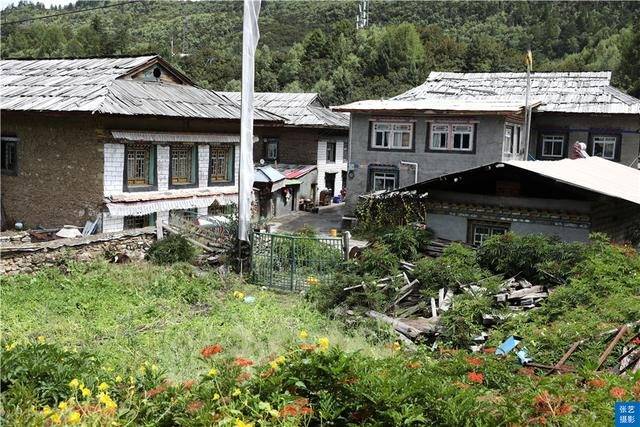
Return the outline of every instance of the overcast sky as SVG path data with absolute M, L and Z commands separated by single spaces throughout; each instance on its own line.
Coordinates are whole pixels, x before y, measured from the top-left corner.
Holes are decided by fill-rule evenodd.
M 39 0 L 39 2 L 44 4 L 47 8 L 53 5 L 59 6 L 60 5 L 66 5 L 70 3 L 75 3 L 75 0 Z M 8 6 L 13 4 L 17 5 L 20 0 L 0 0 L 0 9 L 3 9 Z M 38 2 L 34 0 L 28 0 L 33 3 Z

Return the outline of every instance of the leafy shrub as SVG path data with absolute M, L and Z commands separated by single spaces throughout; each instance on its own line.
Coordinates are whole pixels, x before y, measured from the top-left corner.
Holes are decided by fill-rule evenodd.
M 379 241 L 389 247 L 390 251 L 403 260 L 410 261 L 416 259 L 420 253 L 424 250 L 433 236 L 432 232 L 412 226 L 399 226 L 394 228 L 389 232 L 380 237 Z
M 148 257 L 151 262 L 158 264 L 171 264 L 179 262 L 185 262 L 189 263 L 194 260 L 196 253 L 195 248 L 182 236 L 178 234 L 171 234 L 161 240 L 157 241 L 152 244 L 148 252 Z
M 569 275 L 573 267 L 584 258 L 584 244 L 578 243 L 563 243 L 558 238 L 540 234 L 521 235 L 507 233 L 503 235 L 492 236 L 478 249 L 477 256 L 479 265 L 496 273 L 512 276 L 519 274 L 523 277 L 538 282 L 552 279 L 549 273 L 560 280 L 565 280 Z
M 363 251 L 360 257 L 356 262 L 358 272 L 362 274 L 368 274 L 377 278 L 382 278 L 386 276 L 392 275 L 397 273 L 399 266 L 400 258 L 394 253 L 393 253 L 387 245 L 379 243 L 375 243 Z

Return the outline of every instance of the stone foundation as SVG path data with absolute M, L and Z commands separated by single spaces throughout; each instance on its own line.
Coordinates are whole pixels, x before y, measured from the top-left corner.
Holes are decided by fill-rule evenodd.
M 32 273 L 46 267 L 56 266 L 69 261 L 86 261 L 98 259 L 104 259 L 108 256 L 124 254 L 132 260 L 140 260 L 144 258 L 150 246 L 156 240 L 155 227 L 112 233 L 97 234 L 85 238 L 69 239 L 59 239 L 46 242 L 32 243 L 23 243 L 12 245 L 4 245 L 0 247 L 0 274 Z

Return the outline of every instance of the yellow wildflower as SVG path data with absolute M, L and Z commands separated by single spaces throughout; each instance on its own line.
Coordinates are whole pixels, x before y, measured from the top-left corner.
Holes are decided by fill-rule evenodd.
M 133 385 L 136 383 L 136 379 L 132 376 L 129 376 L 129 382 L 132 386 Z
M 44 344 L 45 342 L 45 337 L 41 335 L 37 337 L 37 340 L 38 344 Z
M 218 372 L 219 371 L 215 368 L 211 368 L 208 373 L 208 376 L 213 377 L 217 376 Z
M 392 351 L 396 352 L 400 350 L 401 348 L 401 344 L 399 342 L 395 341 L 392 345 L 391 347 Z
M 109 385 L 105 382 L 103 382 L 98 385 L 98 390 L 102 392 L 107 391 L 109 389 Z
M 318 284 L 319 282 L 319 280 L 314 276 L 309 276 L 306 281 L 309 286 L 314 286 Z
M 68 386 L 73 389 L 78 389 L 80 386 L 80 382 L 76 377 L 69 382 Z
M 277 370 L 279 367 L 276 361 L 274 360 L 270 362 L 269 363 L 270 367 L 274 370 Z
M 61 424 L 62 422 L 61 415 L 58 413 L 53 413 L 55 414 L 51 415 L 50 419 L 53 424 Z
M 239 396 L 241 394 L 241 390 L 239 388 L 235 388 L 233 392 L 232 391 L 232 396 Z
M 245 295 L 243 292 L 237 291 L 235 291 L 234 290 L 233 295 L 236 299 L 244 299 Z
M 216 401 L 220 399 L 220 395 L 218 393 L 214 393 L 213 398 L 214 401 Z
M 85 397 L 90 397 L 92 393 L 91 390 L 85 387 L 84 386 L 81 390 L 82 396 Z
M 68 424 L 73 424 L 71 425 L 78 424 L 79 424 L 81 420 L 81 415 L 79 412 L 75 411 L 68 416 L 67 420 Z
M 141 375 L 145 375 L 146 373 L 146 366 L 142 365 L 141 365 L 138 370 L 138 371 Z
M 16 342 L 12 342 L 12 343 L 5 345 L 5 350 L 7 351 L 11 351 L 16 348 L 17 344 Z
M 117 405 L 108 394 L 104 393 L 99 393 L 98 398 L 99 402 L 104 405 L 108 409 L 114 409 L 118 406 Z
M 68 408 L 68 403 L 64 401 L 63 401 L 59 403 L 58 407 L 60 410 L 64 410 Z
M 235 427 L 253 427 L 254 424 L 249 422 L 250 423 L 244 422 L 244 421 L 237 418 L 235 421 Z
M 284 364 L 286 360 L 284 356 L 281 355 L 279 356 L 275 359 L 276 363 L 280 364 Z
M 304 340 L 308 338 L 308 332 L 305 330 L 301 330 L 298 335 L 301 340 Z
M 117 375 L 114 380 L 115 380 L 116 383 L 120 383 L 124 380 L 123 379 L 120 375 Z
M 325 351 L 326 350 L 329 348 L 329 340 L 327 337 L 323 337 L 319 339 L 318 340 L 318 344 L 321 350 Z
M 47 404 L 42 410 L 42 414 L 46 417 L 50 415 L 53 411 Z
M 158 366 L 154 364 L 151 365 L 151 370 L 153 373 L 157 373 L 158 371 Z

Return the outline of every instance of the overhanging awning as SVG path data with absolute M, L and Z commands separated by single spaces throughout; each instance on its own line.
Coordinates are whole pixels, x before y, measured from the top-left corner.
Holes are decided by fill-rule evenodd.
M 298 179 L 285 179 L 284 185 L 286 186 L 301 185 L 302 183 L 302 181 Z
M 156 212 L 161 212 L 174 210 L 207 207 L 216 202 L 222 205 L 232 204 L 237 202 L 237 195 L 231 195 L 224 194 L 220 195 L 199 197 L 192 197 L 180 199 L 159 200 L 139 202 L 111 202 L 106 204 L 110 214 L 114 216 L 138 216 L 147 215 Z
M 114 139 L 127 142 L 141 142 L 164 143 L 240 143 L 240 134 L 208 133 L 191 133 L 159 132 L 139 131 L 117 130 L 112 130 L 111 134 Z

